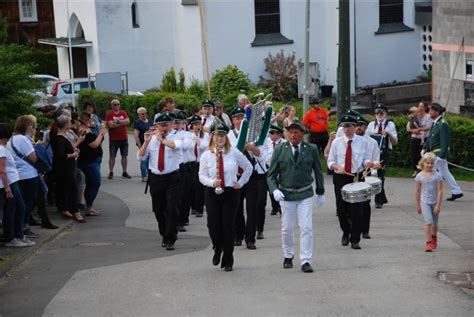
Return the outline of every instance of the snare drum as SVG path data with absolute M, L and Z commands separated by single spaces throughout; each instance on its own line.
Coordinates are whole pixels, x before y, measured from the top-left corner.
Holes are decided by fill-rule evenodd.
M 352 203 L 357 203 L 364 202 L 369 200 L 372 192 L 372 187 L 368 183 L 362 182 L 355 182 L 357 183 L 352 183 L 344 185 L 341 190 L 342 198 L 345 202 Z
M 366 177 L 365 178 L 365 182 L 369 184 L 372 188 L 372 195 L 375 195 L 381 193 L 382 189 L 382 183 L 380 179 L 376 177 L 370 176 Z

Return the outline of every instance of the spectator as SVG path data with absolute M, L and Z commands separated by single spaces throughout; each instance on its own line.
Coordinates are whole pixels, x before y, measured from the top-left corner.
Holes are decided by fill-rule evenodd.
M 328 130 L 328 120 L 329 118 L 327 110 L 323 108 L 321 108 L 320 101 L 317 97 L 311 95 L 309 102 L 312 108 L 305 114 L 303 120 L 303 124 L 309 129 L 310 133 L 310 142 L 317 145 L 319 152 L 322 153 L 326 146 L 329 139 Z
M 105 133 L 105 127 L 101 127 L 98 136 L 91 131 L 94 124 L 91 113 L 83 112 L 80 116 L 81 125 L 79 129 L 79 134 L 84 136 L 84 141 L 79 146 L 78 166 L 82 171 L 85 177 L 85 183 L 86 185 L 84 194 L 85 202 L 85 216 L 97 216 L 101 213 L 93 208 L 93 203 L 98 193 L 101 183 L 101 178 L 100 167 L 103 153 L 101 145 L 103 141 Z
M 86 102 L 84 105 L 84 111 L 90 114 L 93 122 L 94 123 L 92 127 L 90 128 L 93 134 L 94 133 L 95 135 L 99 135 L 99 133 L 101 126 L 100 127 L 101 123 L 100 120 L 96 112 L 94 104 L 90 103 L 91 102 Z
M 4 201 L 3 208 L 4 212 L 3 219 L 3 229 L 6 242 L 5 246 L 14 248 L 31 246 L 36 243 L 24 238 L 23 230 L 23 220 L 25 211 L 25 207 L 19 186 L 18 187 L 19 175 L 12 154 L 6 149 L 6 145 L 12 134 L 12 128 L 5 123 L 0 123 L 0 199 Z
M 406 129 L 410 134 L 410 142 L 412 169 L 413 171 L 410 177 L 414 178 L 418 172 L 417 167 L 418 163 L 420 159 L 420 153 L 422 145 L 421 145 L 424 139 L 424 133 L 422 130 L 420 133 L 419 111 L 418 107 L 412 106 L 414 107 L 410 107 L 409 112 L 408 120 Z
M 53 145 L 53 167 L 56 177 L 56 188 L 57 192 L 56 196 L 58 208 L 65 219 L 72 219 L 80 223 L 86 223 L 86 220 L 82 216 L 78 210 L 77 201 L 77 190 L 78 192 L 76 181 L 76 159 L 79 155 L 79 149 L 73 146 L 68 139 L 68 133 L 71 127 L 71 118 L 65 115 L 61 115 L 56 119 L 58 127 L 58 132 Z M 84 136 L 80 136 L 78 140 L 79 145 L 84 140 Z
M 136 146 L 140 149 L 144 142 L 144 133 L 150 129 L 153 125 L 153 122 L 147 118 L 147 111 L 145 107 L 141 107 L 137 109 L 137 113 L 139 117 L 138 119 L 134 121 L 133 125 L 134 129 L 134 135 Z M 147 175 L 148 159 L 140 162 L 140 167 L 142 182 L 147 182 Z
M 108 112 L 106 118 L 107 124 L 109 128 L 109 151 L 110 155 L 109 162 L 109 171 L 108 179 L 113 179 L 113 171 L 115 164 L 115 159 L 118 149 L 120 149 L 122 170 L 122 177 L 124 178 L 131 179 L 131 177 L 127 172 L 128 141 L 128 135 L 127 126 L 131 123 L 127 112 L 123 110 L 120 110 L 120 104 L 119 100 L 115 99 L 111 101 L 111 111 Z
M 7 148 L 13 156 L 19 176 L 19 180 L 18 184 L 22 195 L 25 206 L 25 214 L 23 218 L 23 232 L 26 238 L 38 238 L 39 234 L 34 232 L 29 229 L 29 222 L 31 213 L 35 205 L 37 198 L 37 188 L 39 180 L 39 175 L 37 169 L 32 165 L 37 161 L 37 157 L 33 145 L 32 137 L 35 133 L 36 129 L 36 122 L 34 116 L 27 115 L 23 115 L 17 118 L 14 130 L 14 134 L 11 138 L 7 145 Z

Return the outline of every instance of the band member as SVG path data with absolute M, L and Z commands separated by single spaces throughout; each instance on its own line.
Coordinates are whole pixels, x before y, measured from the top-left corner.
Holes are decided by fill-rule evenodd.
M 232 130 L 229 131 L 228 137 L 233 147 L 237 146 L 237 139 L 239 134 L 242 121 L 245 117 L 245 112 L 244 108 L 240 107 L 235 107 L 231 112 Z
M 426 149 L 436 155 L 435 168 L 448 183 L 451 189 L 452 193 L 451 197 L 447 198 L 448 201 L 453 201 L 464 196 L 461 190 L 448 168 L 447 160 L 450 154 L 449 150 L 450 138 L 450 132 L 448 123 L 444 119 L 442 115 L 446 109 L 437 103 L 433 103 L 430 108 L 429 112 L 430 116 L 433 121 L 433 124 L 430 130 L 430 136 L 426 145 Z
M 214 121 L 214 115 L 212 115 L 214 106 L 213 102 L 209 100 L 204 100 L 202 104 L 201 112 L 202 116 L 202 130 L 208 133 L 210 132 L 210 128 L 212 124 Z
M 287 141 L 282 138 L 283 130 L 279 126 L 271 125 L 269 132 L 268 141 L 264 144 L 268 144 L 267 159 L 266 163 L 269 168 L 271 161 L 272 155 L 275 148 L 280 144 L 281 144 Z M 274 215 L 281 214 L 281 208 L 279 202 L 276 201 L 273 196 L 273 194 L 269 189 L 269 193 L 272 206 L 272 210 L 270 215 Z
M 313 191 L 312 184 L 314 180 L 312 176 L 313 171 L 316 179 L 316 207 L 321 206 L 324 202 L 324 181 L 318 154 L 318 150 L 315 145 L 303 141 L 305 127 L 298 121 L 294 121 L 287 128 L 289 141 L 275 148 L 273 153 L 267 177 L 268 189 L 273 193 L 275 200 L 280 202 L 282 213 L 282 244 L 284 259 L 283 265 L 284 269 L 293 267 L 294 249 L 294 224 L 297 216 L 300 229 L 300 254 L 301 270 L 306 273 L 310 273 L 314 270 L 311 265 L 313 246 L 312 217 L 313 199 Z
M 208 148 L 210 139 L 208 133 L 202 131 L 202 121 L 200 116 L 194 115 L 189 119 L 190 125 L 190 130 L 194 144 L 192 148 L 192 151 L 195 157 L 195 165 L 193 174 L 192 189 L 192 214 L 196 214 L 196 217 L 203 217 L 204 195 L 204 186 L 199 181 L 198 175 L 199 167 L 199 161 L 203 152 Z
M 137 156 L 140 161 L 149 159 L 149 163 L 148 167 L 151 172 L 149 176 L 150 193 L 152 200 L 152 209 L 155 215 L 157 221 L 160 234 L 163 238 L 162 243 L 162 247 L 166 247 L 167 250 L 174 250 L 174 244 L 177 238 L 176 220 L 178 208 L 179 164 L 178 160 L 179 150 L 182 144 L 181 140 L 173 140 L 169 132 L 171 128 L 171 118 L 168 113 L 161 113 L 155 121 L 155 126 L 144 134 L 144 142 L 142 146 L 139 150 Z
M 344 185 L 354 182 L 355 177 L 361 177 L 362 171 L 367 167 L 372 168 L 374 164 L 367 158 L 368 149 L 367 142 L 360 136 L 355 134 L 357 119 L 349 115 L 345 115 L 340 119 L 340 124 L 343 128 L 344 136 L 336 138 L 332 143 L 327 162 L 329 168 L 334 171 L 333 177 L 333 181 L 336 199 L 336 204 L 337 214 L 343 234 L 341 242 L 343 246 L 347 246 L 351 242 L 352 249 L 360 249 L 360 240 L 363 203 L 348 203 L 343 200 L 341 190 Z
M 378 176 L 382 182 L 382 190 L 380 194 L 375 195 L 375 202 L 376 208 L 382 208 L 383 204 L 387 204 L 388 202 L 385 192 L 384 186 L 385 182 L 385 173 L 389 163 L 390 154 L 394 146 L 398 143 L 398 139 L 396 127 L 394 123 L 386 118 L 388 110 L 383 104 L 380 103 L 375 105 L 375 110 L 376 120 L 368 124 L 367 133 L 378 141 L 380 150 L 381 169 L 378 172 Z
M 228 129 L 225 125 L 220 122 L 216 122 L 212 127 L 211 131 L 212 135 L 208 150 L 204 152 L 200 160 L 199 171 L 199 180 L 205 187 L 205 203 L 208 216 L 208 221 L 207 223 L 211 240 L 213 245 L 214 253 L 212 260 L 212 265 L 217 265 L 221 262 L 221 267 L 226 271 L 232 271 L 234 260 L 233 256 L 234 242 L 234 223 L 239 201 L 239 189 L 248 181 L 252 171 L 252 166 L 240 151 L 232 147 L 227 137 Z M 237 180 L 237 170 L 240 166 L 243 170 L 241 177 Z
M 369 122 L 365 118 L 361 116 L 356 116 L 356 134 L 363 137 L 367 143 L 368 149 L 368 157 L 373 163 L 373 170 L 376 170 L 380 168 L 380 152 L 378 147 L 378 143 L 374 139 L 367 135 L 365 133 Z M 369 233 L 370 227 L 371 210 L 370 199 L 363 203 L 362 215 L 361 230 L 363 239 L 370 239 L 371 237 Z
M 178 232 L 186 232 L 184 226 L 189 223 L 189 215 L 191 203 L 191 197 L 193 174 L 195 162 L 195 157 L 193 151 L 193 147 L 194 143 L 192 138 L 192 134 L 188 131 L 186 131 L 187 127 L 185 114 L 181 111 L 176 111 L 173 115 L 173 130 L 171 133 L 173 137 L 173 140 L 179 140 L 183 143 L 180 149 L 179 162 L 179 180 L 180 178 L 178 193 L 178 207 L 177 228 Z

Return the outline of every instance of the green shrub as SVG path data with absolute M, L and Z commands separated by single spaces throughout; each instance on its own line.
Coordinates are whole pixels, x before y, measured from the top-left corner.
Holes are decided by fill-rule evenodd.
M 207 98 L 208 96 L 208 91 L 207 82 L 198 80 L 199 79 L 192 78 L 189 87 L 187 88 L 186 93 L 192 95 L 196 96 L 199 100 L 203 100 Z
M 169 71 L 168 71 L 163 75 L 161 85 L 160 87 L 161 91 L 166 92 L 176 92 L 177 90 L 177 83 L 175 70 L 172 66 Z
M 285 57 L 283 50 L 282 50 L 274 56 L 270 53 L 264 60 L 265 66 L 266 66 L 265 71 L 269 73 L 272 79 L 267 79 L 260 75 L 260 80 L 259 85 L 266 88 L 271 88 L 275 100 L 286 100 L 298 97 L 297 96 L 297 67 L 295 61 L 295 52 Z
M 211 95 L 213 100 L 219 100 L 223 101 L 228 98 L 229 95 L 233 94 L 237 97 L 238 94 L 243 93 L 248 93 L 254 86 L 249 79 L 247 74 L 238 69 L 236 65 L 229 65 L 223 69 L 217 71 L 213 75 L 211 81 Z
M 32 52 L 31 61 L 36 65 L 33 71 L 37 74 L 47 74 L 52 75 L 58 77 L 58 70 L 57 53 L 56 49 L 51 50 L 37 49 L 33 49 Z

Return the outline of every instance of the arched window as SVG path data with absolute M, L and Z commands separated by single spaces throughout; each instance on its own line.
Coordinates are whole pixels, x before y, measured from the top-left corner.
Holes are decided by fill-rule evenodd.
M 134 1 L 131 6 L 132 22 L 132 26 L 133 28 L 137 28 L 141 27 L 139 25 L 138 8 L 137 3 Z

